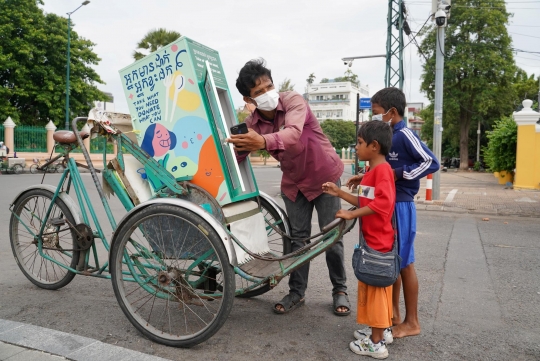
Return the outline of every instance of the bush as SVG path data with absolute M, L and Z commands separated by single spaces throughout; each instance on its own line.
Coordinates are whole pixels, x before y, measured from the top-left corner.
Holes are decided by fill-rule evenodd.
M 495 122 L 495 125 L 492 131 L 487 132 L 488 144 L 483 150 L 484 158 L 490 170 L 496 172 L 505 171 L 513 173 L 516 165 L 517 133 L 517 125 L 513 119 L 509 117 L 505 117 L 500 120 Z
M 342 148 L 348 148 L 352 144 L 356 144 L 356 123 L 353 121 L 337 120 L 327 119 L 320 123 L 322 129 L 325 134 L 329 139 L 333 147 L 339 152 Z

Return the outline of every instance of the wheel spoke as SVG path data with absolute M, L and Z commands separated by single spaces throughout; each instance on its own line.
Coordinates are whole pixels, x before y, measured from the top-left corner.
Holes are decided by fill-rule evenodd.
M 212 228 L 208 234 L 208 226 L 198 227 L 202 220 L 192 212 L 167 205 L 153 205 L 134 213 L 121 229 L 115 230 L 118 236 L 111 251 L 111 271 L 115 293 L 124 311 L 132 323 L 152 340 L 174 346 L 188 346 L 201 342 L 216 332 L 225 319 L 224 314 L 229 312 L 234 290 L 232 268 L 222 263 L 228 259 L 222 241 Z M 217 274 L 227 272 L 224 290 L 216 294 Z M 124 277 L 124 273 L 131 273 L 132 277 Z

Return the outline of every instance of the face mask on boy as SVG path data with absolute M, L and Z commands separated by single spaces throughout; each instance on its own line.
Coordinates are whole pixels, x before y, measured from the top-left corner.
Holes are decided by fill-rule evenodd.
M 251 98 L 257 103 L 257 108 L 264 111 L 271 111 L 277 108 L 278 103 L 279 99 L 279 94 L 276 89 L 272 89 L 261 95 L 255 98 Z
M 390 118 L 390 120 L 386 121 L 383 120 L 383 116 L 389 113 L 392 108 L 391 108 L 384 114 L 377 114 L 372 116 L 372 120 L 380 121 L 384 121 L 384 122 L 389 124 L 392 120 L 393 118 L 394 117 Z

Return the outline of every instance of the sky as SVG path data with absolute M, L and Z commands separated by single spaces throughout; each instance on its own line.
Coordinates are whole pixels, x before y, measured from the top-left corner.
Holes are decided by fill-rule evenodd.
M 142 0 L 92 0 L 89 4 L 78 9 L 71 17 L 74 31 L 96 44 L 93 51 L 103 60 L 94 68 L 106 84 L 98 84 L 99 89 L 113 94 L 116 111 L 129 113 L 118 71 L 134 62 L 132 54 L 137 44 L 149 30 L 160 28 L 176 31 L 219 52 L 235 107 L 243 106 L 242 98 L 234 86 L 239 71 L 248 60 L 261 57 L 266 60 L 276 85 L 290 77 L 296 91 L 303 93 L 308 75 L 314 72 L 317 80 L 342 76 L 347 68 L 340 59 L 345 57 L 386 54 L 386 32 L 387 2 L 379 0 L 343 0 L 323 1 L 318 0 L 228 1 L 208 0 L 204 1 Z M 540 52 L 540 0 L 507 0 L 508 11 L 514 13 L 509 30 L 515 48 Z M 420 90 L 422 66 L 416 47 L 411 44 L 405 49 L 404 58 L 405 83 L 404 91 L 409 102 L 429 102 Z M 355 60 L 350 70 L 359 75 L 360 83 L 369 85 L 371 95 L 384 86 L 385 58 Z M 406 0 L 409 16 L 408 21 L 413 32 L 421 28 L 431 12 L 431 0 Z M 83 0 L 44 0 L 43 11 L 67 17 L 66 13 L 75 10 Z M 540 74 L 540 54 L 517 53 L 517 65 L 529 73 Z

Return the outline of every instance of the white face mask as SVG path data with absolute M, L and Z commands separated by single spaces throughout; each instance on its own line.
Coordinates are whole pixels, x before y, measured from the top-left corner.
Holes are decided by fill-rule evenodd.
M 382 114 L 377 114 L 372 116 L 372 120 L 381 121 L 383 121 L 383 116 L 387 114 L 388 114 L 391 109 L 389 109 L 384 115 Z M 391 120 L 385 121 L 385 123 L 389 123 L 391 122 L 393 118 L 389 119 Z
M 272 89 L 261 95 L 255 98 L 251 98 L 257 103 L 257 108 L 264 111 L 271 111 L 276 109 L 278 104 L 279 98 L 279 94 L 276 89 Z

